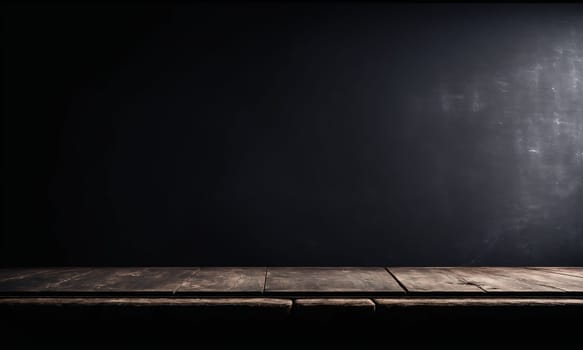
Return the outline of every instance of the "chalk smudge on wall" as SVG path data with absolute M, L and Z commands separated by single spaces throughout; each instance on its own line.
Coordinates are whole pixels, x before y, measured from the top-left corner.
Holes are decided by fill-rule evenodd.
M 534 23 L 521 42 L 515 42 L 515 51 L 505 55 L 498 61 L 489 62 L 474 69 L 465 82 L 443 73 L 438 86 L 434 86 L 431 92 L 414 100 L 411 110 L 438 118 L 446 130 L 468 125 L 467 130 L 480 130 L 479 136 L 460 147 L 469 147 L 477 158 L 487 155 L 491 161 L 499 163 L 511 194 L 486 199 L 496 200 L 501 209 L 498 215 L 491 217 L 486 225 L 474 228 L 482 238 L 467 255 L 467 263 L 476 264 L 508 245 L 518 248 L 528 256 L 559 254 L 559 246 L 575 244 L 583 247 L 583 212 L 578 215 L 572 211 L 581 210 L 583 201 L 583 26 L 556 22 L 553 26 L 537 29 Z M 474 168 L 464 169 L 464 180 L 470 183 L 477 172 L 486 168 L 479 164 Z M 511 170 L 502 170 L 502 163 L 511 165 Z M 492 176 L 496 176 L 496 166 L 492 166 Z M 479 202 L 486 198 L 474 198 Z

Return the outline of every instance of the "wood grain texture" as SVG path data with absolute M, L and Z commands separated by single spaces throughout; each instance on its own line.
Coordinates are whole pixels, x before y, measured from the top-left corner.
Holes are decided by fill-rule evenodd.
M 83 293 L 106 293 L 139 294 L 146 293 L 173 294 L 183 281 L 188 278 L 199 270 L 198 268 L 98 268 L 60 284 L 57 288 L 53 288 L 54 292 Z
M 475 306 L 495 307 L 506 306 L 574 306 L 583 307 L 583 299 L 573 298 L 502 298 L 498 297 L 494 298 L 482 298 L 460 297 L 454 298 L 376 298 L 374 301 L 378 307 L 403 307 L 426 306 L 452 307 Z
M 266 269 L 262 267 L 203 267 L 183 281 L 176 291 L 177 294 L 256 294 L 260 295 L 263 291 L 265 282 Z
M 549 272 L 566 275 L 570 276 L 583 278 L 583 267 L 532 267 L 531 269 L 539 270 Z
M 376 267 L 337 267 L 319 267 L 285 268 L 282 267 L 278 268 L 268 268 L 265 290 L 265 294 L 336 294 L 340 293 L 353 294 L 396 294 L 405 293 L 394 279 L 384 268 Z
M 374 311 L 375 304 L 371 299 L 363 298 L 308 298 L 306 299 L 299 299 L 295 300 L 294 307 L 313 307 L 348 308 L 359 308 Z
M 0 271 L 0 283 L 9 281 L 10 280 L 15 280 L 27 278 L 36 275 L 49 271 L 51 269 L 43 268 L 2 268 Z
M 416 267 L 398 267 L 388 269 L 395 277 L 407 290 L 411 294 L 421 293 L 442 294 L 469 294 L 467 293 L 481 294 L 485 292 L 478 286 L 453 273 L 453 272 L 446 268 Z
M 532 281 L 540 285 L 552 286 L 561 290 L 566 293 L 575 294 L 583 293 L 583 278 L 571 275 L 544 270 L 536 270 L 525 268 L 515 268 L 510 271 L 518 275 L 520 275 L 522 279 Z
M 509 267 L 457 267 L 448 269 L 469 283 L 477 285 L 488 293 L 507 294 L 551 294 L 580 293 L 583 289 L 583 284 L 580 278 L 550 273 L 527 268 Z
M 201 306 L 236 306 L 259 307 L 280 307 L 288 309 L 292 307 L 292 300 L 279 298 L 247 298 L 243 297 L 229 298 L 168 298 L 158 297 L 154 298 L 136 297 L 111 297 L 103 298 L 81 297 L 46 297 L 38 298 L 31 297 L 27 298 L 0 298 L 0 304 L 5 305 L 121 305 L 144 306 L 186 306 L 190 305 Z
M 0 269 L 0 294 L 5 296 L 25 294 L 60 295 L 127 295 L 156 294 L 160 296 L 169 295 L 257 295 L 324 296 L 378 296 L 386 294 L 401 294 L 405 292 L 386 269 L 378 267 L 319 267 L 277 268 L 248 267 L 152 268 L 84 268 Z M 485 294 L 550 295 L 583 295 L 583 269 L 556 267 L 541 268 L 499 267 L 401 267 L 389 269 L 410 294 L 430 295 L 435 294 L 456 294 L 479 295 Z
M 92 271 L 92 268 L 54 268 L 50 269 L 41 269 L 37 270 L 29 269 L 24 270 L 19 273 L 9 272 L 4 274 L 0 283 L 0 292 L 5 293 L 42 293 L 57 290 L 63 285 Z

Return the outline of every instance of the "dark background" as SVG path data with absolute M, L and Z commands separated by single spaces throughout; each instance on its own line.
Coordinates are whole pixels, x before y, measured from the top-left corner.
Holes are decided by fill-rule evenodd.
M 46 265 L 583 265 L 583 7 L 576 4 L 455 4 L 311 3 L 241 4 L 154 3 L 84 4 L 48 2 L 6 5 L 2 9 L 2 221 L 0 260 L 3 266 Z

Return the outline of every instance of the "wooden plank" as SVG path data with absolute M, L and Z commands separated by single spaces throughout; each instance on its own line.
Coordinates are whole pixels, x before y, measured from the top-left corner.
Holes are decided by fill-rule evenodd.
M 495 333 L 502 331 L 514 332 L 517 324 L 532 332 L 533 326 L 541 325 L 545 328 L 551 325 L 561 325 L 561 328 L 579 321 L 583 312 L 583 299 L 577 298 L 567 298 L 562 295 L 558 297 L 524 297 L 519 297 L 494 296 L 477 298 L 468 296 L 455 298 L 447 297 L 426 298 L 422 297 L 406 298 L 381 298 L 375 299 L 376 307 L 376 315 L 378 319 L 397 323 L 406 328 L 434 327 L 447 326 L 442 330 L 453 329 L 474 332 L 472 338 L 478 338 L 483 335 L 483 329 L 487 328 L 491 330 L 496 327 Z M 533 334 L 523 334 L 527 337 Z
M 539 270 L 560 274 L 567 275 L 575 277 L 583 278 L 583 267 L 531 267 L 531 269 Z
M 58 320 L 116 320 L 155 320 L 168 322 L 187 321 L 207 321 L 218 320 L 222 322 L 232 320 L 271 320 L 287 318 L 292 307 L 292 300 L 272 298 L 168 298 L 160 297 L 153 298 L 133 297 L 123 297 L 119 298 L 101 297 L 97 298 L 93 297 L 45 297 L 41 298 L 27 297 L 25 298 L 0 298 L 0 313 L 3 320 L 37 320 L 53 321 Z
M 34 275 L 40 274 L 48 271 L 51 269 L 41 268 L 2 268 L 0 271 L 0 283 L 5 281 L 12 280 L 24 279 Z
M 354 309 L 365 310 L 371 312 L 373 312 L 375 308 L 375 304 L 371 299 L 359 298 L 306 298 L 304 299 L 299 299 L 295 300 L 294 307 L 301 308 L 316 308 L 321 309 L 325 308 L 342 309 Z
M 90 272 L 91 268 L 53 268 L 51 269 L 31 270 L 27 269 L 15 274 L 7 274 L 0 282 L 0 294 L 21 293 L 44 293 L 48 291 L 58 289 L 60 285 Z
M 445 294 L 462 294 L 475 293 L 480 294 L 485 292 L 481 288 L 474 284 L 455 274 L 447 268 L 411 267 L 388 268 L 394 276 L 407 290 L 407 292 L 414 294 L 418 293 Z
M 197 272 L 186 278 L 176 290 L 176 294 L 262 294 L 264 288 L 266 269 L 262 267 L 201 267 Z
M 278 268 L 268 268 L 265 291 L 266 294 L 282 294 L 299 295 L 322 294 L 352 294 L 356 295 L 375 294 L 399 294 L 404 292 L 397 282 L 384 268 L 376 267 L 314 267 L 288 268 L 280 267 Z
M 92 294 L 96 293 L 119 294 L 173 294 L 183 281 L 190 277 L 200 269 L 197 268 L 101 268 L 95 269 L 86 274 L 77 277 L 60 284 L 58 288 L 52 287 L 51 292 L 67 293 Z
M 448 269 L 469 283 L 477 285 L 488 293 L 507 294 L 563 294 L 566 292 L 578 292 L 583 291 L 583 285 L 574 277 L 553 275 L 558 277 L 552 277 L 551 274 L 538 272 L 534 270 L 526 268 L 504 267 L 457 267 Z
M 315 320 L 338 320 L 344 317 L 351 319 L 360 318 L 369 318 L 374 315 L 375 309 L 375 304 L 371 299 L 343 298 L 312 298 L 310 299 L 299 299 L 295 300 L 292 311 L 292 315 L 297 318 Z
M 5 305 L 121 305 L 144 306 L 186 306 L 190 305 L 207 306 L 236 306 L 259 307 L 282 307 L 288 309 L 292 307 L 292 300 L 279 298 L 248 298 L 244 297 L 228 298 L 171 298 L 157 297 L 153 298 L 139 297 L 44 297 L 40 298 L 34 297 L 19 298 L 9 297 L 4 298 L 0 298 L 0 304 Z
M 529 281 L 534 284 L 549 286 L 559 289 L 566 293 L 583 293 L 583 278 L 566 274 L 556 273 L 549 271 L 524 268 L 514 268 L 511 270 L 514 275 L 519 276 L 524 280 Z
M 175 292 L 186 294 L 261 294 L 264 288 L 266 293 L 298 295 L 350 294 L 359 295 L 368 295 L 404 293 L 397 282 L 385 269 L 377 267 L 355 268 L 314 267 L 290 268 L 269 268 L 266 275 L 265 268 L 244 268 L 208 267 L 202 268 L 86 268 L 22 269 L 0 269 L 0 294 L 33 293 L 51 294 L 68 293 L 108 293 L 133 294 L 148 293 L 171 294 Z M 391 268 L 390 270 L 410 293 L 474 293 L 545 294 L 583 294 L 583 268 L 551 268 L 456 267 L 439 268 Z
M 379 308 L 407 307 L 424 306 L 449 307 L 480 306 L 489 307 L 512 306 L 567 306 L 574 306 L 583 307 L 583 299 L 577 298 L 504 298 L 502 297 L 490 298 L 456 297 L 458 298 L 377 298 L 373 300 Z

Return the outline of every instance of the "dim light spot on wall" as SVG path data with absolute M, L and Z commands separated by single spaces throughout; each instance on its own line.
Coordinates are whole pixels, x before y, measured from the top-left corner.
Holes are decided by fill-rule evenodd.
M 540 30 L 523 42 L 517 43 L 515 52 L 510 53 L 508 61 L 492 62 L 490 68 L 495 74 L 487 75 L 477 68 L 464 85 L 452 85 L 453 77 L 444 76 L 440 84 L 433 89 L 433 94 L 418 97 L 417 101 L 423 106 L 415 108 L 417 112 L 434 114 L 437 110 L 444 125 L 459 120 L 481 130 L 488 136 L 486 140 L 474 141 L 489 144 L 494 143 L 511 129 L 514 147 L 503 152 L 512 152 L 515 161 L 515 178 L 507 180 L 514 184 L 514 213 L 507 215 L 507 221 L 488 227 L 487 244 L 493 247 L 504 235 L 519 235 L 527 231 L 530 225 L 550 217 L 550 213 L 564 203 L 577 201 L 583 194 L 583 77 L 583 25 L 576 28 L 566 28 L 559 25 L 547 31 Z M 494 156 L 504 159 L 505 155 L 499 150 Z M 476 112 L 480 112 L 480 118 L 475 118 Z M 494 134 L 486 130 L 498 130 Z

